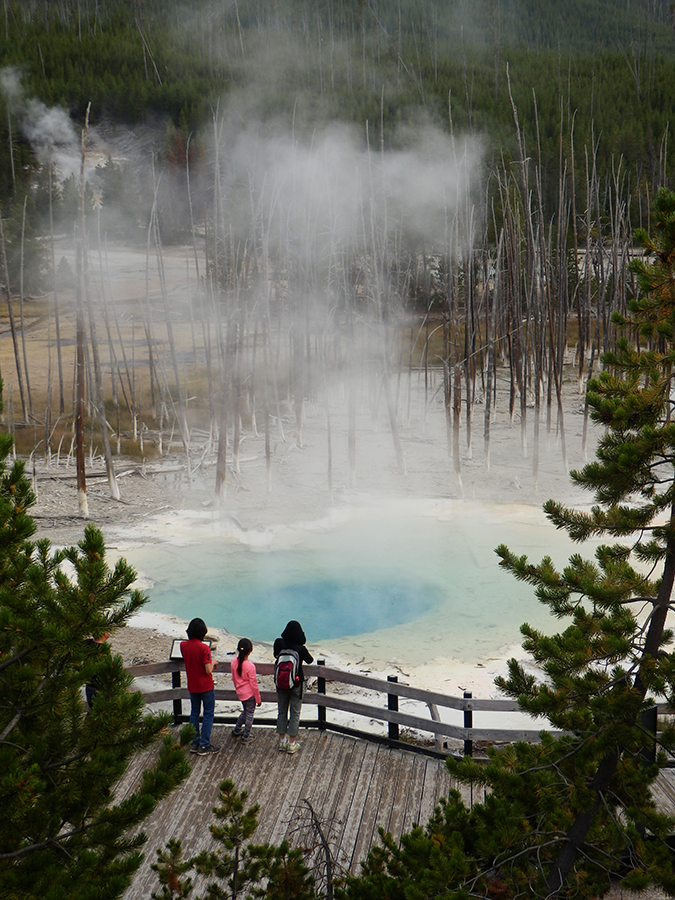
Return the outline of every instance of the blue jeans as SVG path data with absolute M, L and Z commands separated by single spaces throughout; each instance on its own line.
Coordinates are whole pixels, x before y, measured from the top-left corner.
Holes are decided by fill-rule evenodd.
M 298 734 L 299 722 L 302 705 L 302 683 L 287 691 L 277 691 L 278 714 L 276 732 L 281 735 L 287 734 L 293 738 Z
M 192 740 L 200 743 L 203 748 L 209 746 L 215 711 L 215 688 L 209 691 L 200 693 L 190 693 L 191 708 L 190 723 L 196 730 L 196 737 Z M 203 720 L 200 733 L 200 709 L 203 703 Z

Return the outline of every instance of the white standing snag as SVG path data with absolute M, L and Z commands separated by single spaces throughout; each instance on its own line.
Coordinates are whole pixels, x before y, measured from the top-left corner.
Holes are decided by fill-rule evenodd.
M 81 158 L 77 224 L 75 234 L 76 268 L 76 408 L 75 431 L 76 465 L 78 504 L 80 514 L 84 519 L 89 517 L 85 468 L 85 437 L 84 433 L 85 397 L 85 383 L 86 379 L 85 360 L 84 293 L 85 289 L 84 262 L 84 236 L 85 218 L 84 205 L 85 183 L 85 160 L 90 108 L 90 103 L 86 110 L 85 123 L 81 137 Z

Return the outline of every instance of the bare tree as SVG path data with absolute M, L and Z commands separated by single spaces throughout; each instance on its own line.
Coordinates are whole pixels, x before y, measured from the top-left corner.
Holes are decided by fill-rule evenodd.
M 85 181 L 85 161 L 90 109 L 92 104 L 88 104 L 85 119 L 85 123 L 81 136 L 81 157 L 78 214 L 75 239 L 76 261 L 76 409 L 75 430 L 76 464 L 78 503 L 80 513 L 84 518 L 88 518 L 88 509 L 85 464 L 85 442 L 84 427 L 85 405 L 85 343 L 84 310 L 85 277 L 84 273 Z

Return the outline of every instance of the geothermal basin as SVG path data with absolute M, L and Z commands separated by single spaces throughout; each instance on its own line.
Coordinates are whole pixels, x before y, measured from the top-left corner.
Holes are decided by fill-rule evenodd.
M 524 622 L 551 632 L 558 626 L 530 588 L 500 568 L 494 548 L 501 543 L 536 562 L 548 554 L 561 567 L 574 548 L 565 533 L 557 532 L 537 507 L 508 505 L 498 506 L 426 500 L 337 509 L 321 520 L 247 532 L 213 514 L 174 514 L 153 526 L 155 542 L 122 543 L 117 548 L 139 572 L 139 584 L 151 597 L 147 612 L 172 615 L 185 620 L 200 615 L 210 627 L 249 637 L 254 642 L 272 642 L 290 618 L 303 624 L 312 653 L 333 651 L 377 665 L 421 666 L 432 660 L 479 664 L 520 654 L 520 625 Z M 584 546 L 582 554 L 592 558 L 594 546 Z

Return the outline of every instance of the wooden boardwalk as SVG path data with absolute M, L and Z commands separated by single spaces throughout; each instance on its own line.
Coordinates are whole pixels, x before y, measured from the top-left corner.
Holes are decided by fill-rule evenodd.
M 212 741 L 223 749 L 217 755 L 205 757 L 189 754 L 192 772 L 180 788 L 167 798 L 143 825 L 148 838 L 144 860 L 123 900 L 146 900 L 160 885 L 150 866 L 156 859 L 156 850 L 173 837 L 181 839 L 185 857 L 214 846 L 209 829 L 220 783 L 229 777 L 238 789 L 249 792 L 249 805 L 256 802 L 260 804 L 259 827 L 252 841 L 278 844 L 286 837 L 292 846 L 308 846 L 306 799 L 310 802 L 328 836 L 339 870 L 357 872 L 371 845 L 377 841 L 380 825 L 397 839 L 417 822 L 425 825 L 440 797 L 447 795 L 452 782 L 442 760 L 327 731 L 300 729 L 301 749 L 292 756 L 278 752 L 278 739 L 272 728 L 256 728 L 256 743 L 246 747 L 230 737 L 231 726 L 214 726 Z M 652 791 L 659 810 L 675 816 L 675 769 L 662 769 Z M 134 789 L 157 751 L 155 747 L 134 759 L 115 794 L 121 798 Z M 483 796 L 471 797 L 468 787 L 460 787 L 467 805 Z
M 307 842 L 307 806 L 302 801 L 308 799 L 329 834 L 334 856 L 341 868 L 356 872 L 372 843 L 377 840 L 380 825 L 398 838 L 417 822 L 425 824 L 441 796 L 447 795 L 451 780 L 443 761 L 330 732 L 300 729 L 302 748 L 292 756 L 278 751 L 278 739 L 272 728 L 254 728 L 256 742 L 248 747 L 230 737 L 231 727 L 214 726 L 212 741 L 223 749 L 217 755 L 205 757 L 189 754 L 193 772 L 178 790 L 165 800 L 143 826 L 146 833 L 145 859 L 123 900 L 138 900 L 149 897 L 160 885 L 149 865 L 156 860 L 156 848 L 162 848 L 172 836 L 181 840 L 185 857 L 214 845 L 209 831 L 220 782 L 230 777 L 238 790 L 248 790 L 250 803 L 260 803 L 259 826 L 253 839 L 255 843 L 270 842 L 276 844 L 287 838 L 293 847 Z M 155 750 L 137 756 L 115 793 L 121 798 L 134 789 Z

